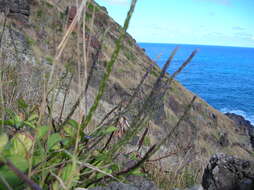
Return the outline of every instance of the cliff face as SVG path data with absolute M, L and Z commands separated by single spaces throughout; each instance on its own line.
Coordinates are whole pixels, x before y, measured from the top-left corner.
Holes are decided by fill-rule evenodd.
M 45 83 L 43 82 L 52 68 L 52 62 L 69 20 L 66 8 L 74 4 L 66 0 L 62 0 L 60 5 L 44 1 L 30 3 L 26 13 L 15 11 L 24 18 L 29 17 L 28 21 L 7 15 L 7 24 L 4 25 L 5 17 L 1 16 L 1 30 L 3 35 L 1 44 L 2 48 L 2 62 L 7 64 L 13 70 L 8 76 L 10 80 L 15 81 L 16 86 L 5 85 L 5 92 L 14 95 L 6 97 L 10 103 L 21 97 L 28 101 L 39 104 L 43 96 Z M 217 152 L 223 152 L 247 158 L 252 156 L 248 137 L 239 133 L 235 123 L 199 98 L 195 102 L 188 116 L 181 124 L 172 138 L 162 147 L 157 156 L 162 156 L 170 152 L 179 151 L 177 154 L 161 161 L 167 169 L 172 167 L 188 153 L 190 162 L 201 168 L 211 155 Z M 93 122 L 95 124 L 120 102 L 131 95 L 148 68 L 153 62 L 137 44 L 131 36 L 127 35 L 123 43 L 124 44 L 110 78 L 107 88 Z M 105 69 L 105 62 L 109 60 L 115 46 L 115 42 L 119 37 L 121 27 L 109 17 L 105 9 L 93 2 L 87 8 L 87 23 L 86 42 L 90 41 L 88 65 L 88 71 L 92 66 L 92 60 L 96 58 L 98 49 L 102 48 L 97 64 L 96 62 L 87 97 L 88 107 L 91 106 L 97 90 L 99 82 Z M 72 68 L 77 68 L 77 58 L 82 52 L 83 41 L 76 36 L 80 29 L 76 28 L 76 32 L 72 34 L 57 65 L 54 75 L 62 79 L 56 80 L 60 85 L 55 94 L 55 104 L 53 108 L 54 117 L 57 117 L 63 101 L 66 101 L 66 104 L 63 115 L 67 114 L 78 97 L 77 73 L 71 73 Z M 154 144 L 164 137 L 177 122 L 190 102 L 194 94 L 187 90 L 178 81 L 173 81 L 170 89 L 161 100 L 157 111 L 150 120 L 149 127 L 149 144 Z M 140 97 L 144 97 L 150 90 L 160 70 L 158 66 L 155 66 L 145 82 Z M 68 91 L 68 99 L 64 100 L 64 92 Z M 132 120 L 132 115 L 125 115 L 128 120 Z M 69 87 L 69 80 L 73 76 L 73 79 Z M 81 105 L 85 107 L 84 98 Z M 73 116 L 78 118 L 78 112 Z M 93 22 L 93 9 L 95 14 Z

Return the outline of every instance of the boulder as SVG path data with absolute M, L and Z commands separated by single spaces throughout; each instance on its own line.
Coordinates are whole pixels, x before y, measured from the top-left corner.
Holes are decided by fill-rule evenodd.
M 235 157 L 223 154 L 216 154 L 210 159 L 209 163 L 204 172 L 203 178 L 202 181 L 202 186 L 203 186 L 205 190 L 253 190 L 254 188 L 254 161 L 243 160 Z

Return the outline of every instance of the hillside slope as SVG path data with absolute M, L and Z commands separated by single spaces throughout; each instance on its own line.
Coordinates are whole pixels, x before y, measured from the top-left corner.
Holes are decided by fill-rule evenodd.
M 70 1 L 62 0 L 60 4 L 33 1 L 30 5 L 22 7 L 30 13 L 24 15 L 22 11 L 17 11 L 14 15 L 8 17 L 6 27 L 4 27 L 4 16 L 1 17 L 1 29 L 3 36 L 1 45 L 4 57 L 4 62 L 10 64 L 13 69 L 9 76 L 11 80 L 16 80 L 15 94 L 11 96 L 6 95 L 10 103 L 15 99 L 22 97 L 28 101 L 39 104 L 43 98 L 44 81 L 51 69 L 53 60 L 57 47 L 61 41 L 69 21 L 68 15 L 65 11 L 67 7 L 73 5 Z M 174 134 L 174 137 L 167 142 L 153 158 L 177 151 L 178 153 L 161 161 L 165 169 L 171 169 L 183 161 L 190 163 L 201 171 L 212 154 L 222 152 L 249 159 L 252 157 L 249 137 L 239 133 L 236 125 L 227 117 L 207 104 L 203 99 L 197 98 L 189 114 Z M 94 125 L 107 113 L 122 101 L 131 95 L 148 68 L 153 62 L 137 44 L 131 36 L 127 35 L 123 43 L 124 44 L 107 86 L 106 94 L 104 95 L 93 121 Z M 86 43 L 90 38 L 88 69 L 92 67 L 92 60 L 96 58 L 97 51 L 101 46 L 102 50 L 99 56 L 99 60 L 95 67 L 88 91 L 88 107 L 91 106 L 97 90 L 99 82 L 105 69 L 105 64 L 110 58 L 115 46 L 115 42 L 119 37 L 121 28 L 113 19 L 109 17 L 105 9 L 93 2 L 87 8 L 87 24 Z M 150 118 L 148 142 L 149 145 L 156 143 L 161 139 L 174 127 L 193 97 L 193 93 L 189 91 L 176 81 L 173 81 L 171 87 L 161 101 L 157 112 Z M 77 38 L 78 28 L 76 28 L 66 46 L 58 64 L 55 75 L 62 77 L 61 86 L 56 94 L 56 103 L 53 109 L 54 116 L 57 117 L 63 101 L 66 88 L 68 88 L 68 94 L 63 115 L 67 115 L 78 96 L 78 76 L 73 73 L 73 80 L 69 87 L 68 82 L 71 76 L 67 71 L 70 67 L 76 68 L 79 56 L 82 52 L 82 38 Z M 154 66 L 143 87 L 143 91 L 140 95 L 141 99 L 149 92 L 160 70 L 158 66 Z M 14 87 L 7 86 L 5 92 L 11 94 Z M 132 114 L 124 116 L 130 121 L 132 118 Z M 83 98 L 82 102 L 83 110 L 86 106 Z M 73 116 L 78 119 L 78 112 Z M 130 144 L 129 149 L 134 149 Z M 93 9 L 95 14 L 93 21 Z M 105 32 L 105 38 L 102 37 Z M 146 145 L 143 150 L 147 149 Z

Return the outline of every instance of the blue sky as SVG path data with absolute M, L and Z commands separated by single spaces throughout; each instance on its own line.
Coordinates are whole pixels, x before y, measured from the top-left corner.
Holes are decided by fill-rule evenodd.
M 254 0 L 138 0 L 137 6 L 130 25 L 128 32 L 139 42 L 169 43 L 186 44 L 222 45 L 227 46 L 231 46 L 254 47 Z M 130 0 L 95 0 L 101 5 L 105 6 L 110 14 L 119 24 L 123 24 L 127 12 L 130 4 Z

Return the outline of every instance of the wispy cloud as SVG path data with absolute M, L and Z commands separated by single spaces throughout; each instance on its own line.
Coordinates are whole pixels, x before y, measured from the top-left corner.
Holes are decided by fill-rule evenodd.
M 231 1 L 229 0 L 195 0 L 193 1 L 206 2 L 211 2 L 224 5 L 230 5 Z
M 239 26 L 236 26 L 232 27 L 232 29 L 238 31 L 242 31 L 246 29 L 244 28 Z
M 253 41 L 254 39 L 254 35 L 252 33 L 242 32 L 238 32 L 234 34 L 234 36 L 243 40 L 249 41 Z
M 111 4 L 123 5 L 127 5 L 130 1 L 131 0 L 103 0 Z
M 243 32 L 239 32 L 235 33 L 235 36 L 244 37 L 248 37 L 248 38 L 252 37 L 252 34 L 251 33 Z

